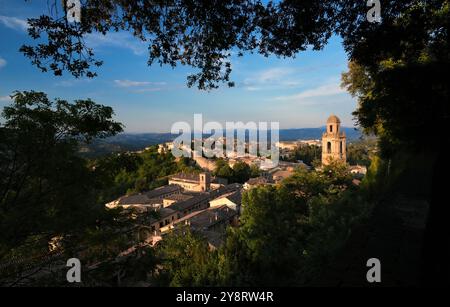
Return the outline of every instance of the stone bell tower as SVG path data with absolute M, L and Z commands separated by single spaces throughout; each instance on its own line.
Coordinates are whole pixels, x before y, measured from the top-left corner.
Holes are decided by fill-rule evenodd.
M 202 192 L 205 192 L 210 190 L 211 176 L 209 172 L 199 173 L 199 181 L 200 187 Z
M 327 121 L 326 130 L 323 134 L 322 139 L 322 165 L 328 165 L 333 160 L 338 160 L 346 163 L 346 138 L 345 133 L 340 131 L 340 120 L 336 115 L 331 115 Z

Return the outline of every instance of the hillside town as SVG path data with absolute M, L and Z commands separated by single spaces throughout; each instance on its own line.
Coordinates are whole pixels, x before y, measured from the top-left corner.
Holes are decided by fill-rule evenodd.
M 260 171 L 259 176 L 251 178 L 243 184 L 235 183 L 228 183 L 226 179 L 211 175 L 215 169 L 215 161 L 202 157 L 193 158 L 202 169 L 199 173 L 179 173 L 168 176 L 167 184 L 152 190 L 134 194 L 122 196 L 106 204 L 108 209 L 121 208 L 127 210 L 132 210 L 135 217 L 135 234 L 140 242 L 153 246 L 157 244 L 167 235 L 174 231 L 187 227 L 192 231 L 201 235 L 206 239 L 211 249 L 218 248 L 224 241 L 227 226 L 239 227 L 239 217 L 245 208 L 242 204 L 242 194 L 255 187 L 267 185 L 276 185 L 293 175 L 298 168 L 309 170 L 314 167 L 306 164 L 302 161 L 290 162 L 282 161 L 270 168 L 263 157 L 246 155 L 245 157 L 237 157 L 225 158 L 231 168 L 238 162 L 243 162 L 251 166 L 256 166 Z M 323 166 L 335 161 L 346 163 L 346 137 L 340 128 L 341 122 L 337 116 L 333 115 L 328 118 L 326 128 L 321 141 L 317 140 L 302 140 L 295 142 L 278 142 L 277 146 L 284 155 L 289 155 L 300 146 L 308 145 L 321 146 L 322 150 L 321 161 Z M 365 166 L 355 165 L 349 165 L 348 169 L 354 177 L 353 183 L 357 185 L 368 170 Z M 166 143 L 158 145 L 158 152 L 161 154 L 170 152 L 173 148 L 173 143 Z

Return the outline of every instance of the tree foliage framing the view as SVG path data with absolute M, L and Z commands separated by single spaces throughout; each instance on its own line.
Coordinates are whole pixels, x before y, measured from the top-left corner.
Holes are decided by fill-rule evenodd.
M 364 34 L 354 35 L 355 29 L 360 30 L 367 26 L 362 17 L 368 9 L 363 1 L 270 1 L 264 2 L 259 0 L 203 1 L 172 0 L 168 1 L 143 0 L 137 1 L 105 0 L 95 1 L 82 1 L 81 22 L 69 23 L 66 18 L 66 7 L 54 0 L 49 14 L 27 20 L 30 26 L 28 31 L 31 38 L 41 42 L 36 45 L 23 45 L 20 50 L 42 71 L 51 71 L 58 76 L 67 71 L 76 77 L 95 77 L 97 73 L 93 67 L 101 66 L 103 62 L 94 58 L 94 50 L 87 45 L 85 41 L 87 35 L 94 33 L 105 35 L 110 31 L 129 31 L 139 40 L 148 44 L 149 65 L 156 63 L 169 66 L 186 65 L 199 69 L 199 72 L 188 77 L 188 86 L 196 85 L 201 89 L 210 89 L 218 87 L 218 82 L 227 82 L 230 87 L 235 83 L 230 81 L 231 65 L 230 58 L 235 51 L 239 57 L 246 52 L 257 52 L 266 56 L 273 54 L 284 57 L 292 57 L 298 52 L 311 47 L 315 50 L 321 49 L 334 32 L 345 35 L 351 31 L 353 36 L 346 35 L 348 48 Z M 391 1 L 385 7 L 395 14 L 402 8 Z

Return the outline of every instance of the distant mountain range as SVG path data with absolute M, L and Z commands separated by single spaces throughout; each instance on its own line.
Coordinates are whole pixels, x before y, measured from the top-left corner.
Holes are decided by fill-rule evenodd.
M 318 128 L 309 128 L 287 129 L 280 129 L 280 140 L 283 141 L 305 140 L 316 139 L 321 139 L 323 132 L 325 132 L 326 128 L 325 126 Z M 354 128 L 344 127 L 340 127 L 345 133 L 347 137 L 347 140 L 351 141 L 359 139 L 362 136 L 361 131 Z
M 80 151 L 82 155 L 92 157 L 106 154 L 114 152 L 131 151 L 141 150 L 149 146 L 171 141 L 177 136 L 170 133 L 121 133 L 121 134 L 108 138 L 95 140 L 92 144 L 83 146 L 81 147 Z M 325 125 L 324 127 L 314 128 L 282 129 L 280 129 L 279 141 L 293 141 L 298 140 L 321 139 L 322 135 L 325 130 Z M 346 133 L 348 141 L 353 141 L 359 139 L 362 135 L 360 131 L 354 128 L 342 127 L 343 131 Z

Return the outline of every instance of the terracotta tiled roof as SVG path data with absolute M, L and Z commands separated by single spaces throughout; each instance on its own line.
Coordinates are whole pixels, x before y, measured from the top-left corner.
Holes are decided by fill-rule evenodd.
M 208 200 L 210 196 L 209 195 L 208 193 L 203 193 L 183 201 L 181 201 L 174 203 L 167 207 L 168 208 L 178 211 L 183 211 L 189 209 L 197 204 Z
M 180 173 L 170 177 L 170 179 L 174 180 L 187 181 L 192 182 L 196 182 L 196 183 L 200 181 L 200 177 L 199 174 L 191 173 Z
M 118 204 L 121 205 L 153 204 L 159 202 L 158 198 L 170 193 L 173 193 L 177 191 L 181 191 L 181 187 L 176 185 L 168 185 L 143 193 L 126 196 L 120 198 Z

